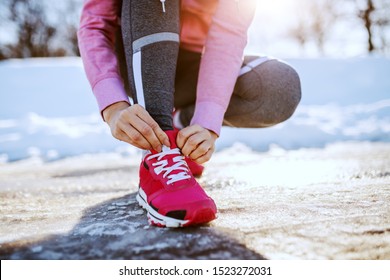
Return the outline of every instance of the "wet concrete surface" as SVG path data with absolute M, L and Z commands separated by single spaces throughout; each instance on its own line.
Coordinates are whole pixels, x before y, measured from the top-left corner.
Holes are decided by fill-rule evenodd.
M 310 149 L 287 151 L 274 147 L 267 153 L 256 153 L 239 145 L 217 153 L 207 166 L 205 174 L 199 180 L 205 189 L 216 201 L 219 212 L 218 219 L 205 226 L 180 229 L 157 228 L 148 225 L 145 213 L 138 205 L 135 199 L 138 180 L 138 157 L 123 157 L 119 155 L 95 155 L 70 158 L 49 163 L 31 160 L 0 165 L 0 197 L 1 201 L 0 254 L 1 259 L 264 259 L 390 259 L 390 143 L 344 143 L 332 145 L 322 149 Z

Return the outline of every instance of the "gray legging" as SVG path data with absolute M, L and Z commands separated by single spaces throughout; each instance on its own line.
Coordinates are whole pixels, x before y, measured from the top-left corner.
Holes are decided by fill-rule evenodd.
M 194 112 L 196 96 L 196 90 L 201 54 L 192 52 L 179 48 L 179 30 L 180 0 L 165 1 L 165 14 L 159 0 L 150 1 L 138 0 L 123 0 L 122 9 L 122 32 L 119 36 L 117 53 L 119 58 L 121 69 L 129 94 L 135 102 L 143 106 L 164 130 L 172 129 L 172 112 L 174 108 L 181 110 L 180 118 L 183 125 L 187 126 L 190 122 Z M 224 125 L 238 127 L 268 127 L 284 121 L 293 114 L 301 98 L 301 89 L 299 76 L 293 68 L 287 64 L 278 60 L 266 57 L 246 56 L 230 102 L 224 117 Z M 122 59 L 124 53 L 126 60 Z

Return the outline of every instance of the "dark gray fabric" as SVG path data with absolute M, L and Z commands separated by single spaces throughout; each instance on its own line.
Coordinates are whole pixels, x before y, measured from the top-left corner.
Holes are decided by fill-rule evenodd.
M 196 90 L 201 57 L 200 53 L 191 52 L 180 48 L 179 52 L 177 66 L 175 87 L 175 91 L 174 102 L 175 108 L 184 108 L 188 106 L 194 106 L 196 99 Z M 192 115 L 188 117 L 192 119 Z
M 270 60 L 259 65 L 247 73 L 238 78 L 227 110 L 224 117 L 224 125 L 228 126 L 254 128 L 266 127 L 274 125 L 287 120 L 294 112 L 301 98 L 301 88 L 299 76 L 295 70 L 287 64 L 278 60 Z M 196 89 L 200 58 L 200 54 L 180 50 L 179 54 L 176 80 L 175 107 L 181 109 L 180 120 L 184 126 L 189 125 L 195 109 L 194 103 L 196 98 Z M 244 60 L 243 66 L 258 58 L 257 56 L 247 56 Z
M 145 103 L 145 108 L 163 130 L 173 129 L 172 118 L 174 87 L 177 58 L 180 43 L 171 41 L 164 41 L 155 43 L 142 47 L 141 57 L 142 63 L 142 74 Z M 163 12 L 161 2 L 156 0 L 123 0 L 122 4 L 121 23 L 123 42 L 123 47 L 126 59 L 127 68 L 127 80 L 130 93 L 136 104 L 138 101 L 135 92 L 135 87 L 132 62 L 133 56 L 133 51 L 132 42 L 146 36 L 162 32 L 170 32 L 179 34 L 179 0 L 174 0 L 166 1 L 165 5 L 166 13 Z M 122 70 L 122 74 L 126 71 Z

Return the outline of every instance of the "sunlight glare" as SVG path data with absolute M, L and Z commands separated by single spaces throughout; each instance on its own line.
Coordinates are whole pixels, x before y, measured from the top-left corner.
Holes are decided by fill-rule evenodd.
M 288 10 L 292 3 L 296 2 L 297 1 L 287 0 L 271 0 L 273 1 L 267 0 L 252 0 L 257 2 L 257 9 L 266 11 L 267 13 L 278 14 L 282 11 Z

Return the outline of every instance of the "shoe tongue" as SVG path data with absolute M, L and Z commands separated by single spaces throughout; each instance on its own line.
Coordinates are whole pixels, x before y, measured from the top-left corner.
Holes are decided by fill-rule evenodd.
M 164 132 L 167 134 L 167 135 L 169 139 L 171 145 L 170 148 L 171 149 L 177 148 L 176 139 L 178 131 L 176 130 L 168 130 Z
M 171 145 L 172 146 L 168 147 L 164 145 L 162 147 L 162 151 L 166 151 L 177 148 L 176 139 L 176 138 L 178 131 L 174 130 L 167 130 L 169 131 L 165 131 L 169 139 L 169 141 Z M 158 152 L 154 150 L 150 150 L 148 154 L 157 154 Z
M 163 145 L 162 148 L 162 152 L 165 152 L 171 150 L 171 148 Z

